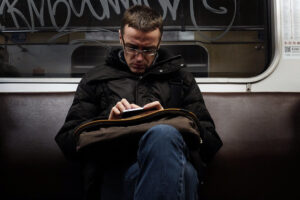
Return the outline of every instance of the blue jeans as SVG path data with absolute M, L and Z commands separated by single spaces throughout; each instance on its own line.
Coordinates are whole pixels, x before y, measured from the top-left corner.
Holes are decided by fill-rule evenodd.
M 124 182 L 124 191 L 126 200 L 156 200 L 160 199 L 165 200 L 198 200 L 198 182 L 197 173 L 191 163 L 187 161 L 186 157 L 188 150 L 182 137 L 178 130 L 171 126 L 167 125 L 157 125 L 148 130 L 143 136 L 140 141 L 137 157 L 137 162 L 132 165 L 125 173 Z

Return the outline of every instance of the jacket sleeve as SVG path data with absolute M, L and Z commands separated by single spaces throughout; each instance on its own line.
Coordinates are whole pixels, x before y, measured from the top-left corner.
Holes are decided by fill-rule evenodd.
M 99 111 L 99 105 L 97 102 L 97 98 L 95 94 L 95 88 L 92 86 L 87 84 L 85 79 L 83 78 L 79 84 L 72 104 L 67 115 L 65 122 L 55 138 L 56 141 L 66 157 L 68 159 L 75 160 L 78 156 L 76 149 L 77 139 L 74 134 L 74 130 L 83 123 L 87 122 L 98 115 Z
M 205 103 L 200 90 L 192 74 L 190 73 L 185 73 L 184 77 L 183 88 L 183 108 L 192 112 L 197 115 L 201 125 L 200 136 L 202 137 L 203 143 L 200 147 L 200 151 L 201 159 L 206 163 L 211 160 L 215 153 L 219 150 L 222 145 L 222 142 L 215 129 L 215 126 L 213 120 L 210 115 L 205 105 Z

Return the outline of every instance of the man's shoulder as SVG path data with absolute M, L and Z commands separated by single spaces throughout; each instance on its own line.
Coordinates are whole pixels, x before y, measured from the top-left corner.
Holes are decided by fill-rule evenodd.
M 97 77 L 101 76 L 101 73 L 102 75 L 104 71 L 106 71 L 107 66 L 105 65 L 98 65 L 96 66 L 85 73 L 83 77 L 82 76 L 82 80 L 86 81 L 87 82 L 92 80 L 96 78 Z
M 98 81 L 102 81 L 110 79 L 114 79 L 120 77 L 123 72 L 120 70 L 112 66 L 105 64 L 101 64 L 90 70 L 83 76 L 83 80 L 84 78 L 86 82 Z
M 177 55 L 173 56 L 168 55 L 168 58 L 165 54 L 164 56 L 160 56 L 160 59 L 158 63 L 162 63 L 161 68 L 166 70 L 172 76 L 170 77 L 175 77 L 183 79 L 184 81 L 187 80 L 193 80 L 194 78 L 193 74 L 187 70 L 187 67 L 181 55 Z
M 174 77 L 176 77 L 182 80 L 184 82 L 182 83 L 188 84 L 192 84 L 190 83 L 194 82 L 195 78 L 193 74 L 186 69 L 186 67 L 182 68 L 175 73 Z

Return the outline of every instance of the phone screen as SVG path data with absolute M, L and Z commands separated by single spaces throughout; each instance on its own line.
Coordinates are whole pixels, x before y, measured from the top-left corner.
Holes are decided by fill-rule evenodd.
M 149 111 L 148 109 L 146 110 L 142 108 L 135 108 L 137 109 L 132 109 L 124 110 L 122 114 L 122 118 L 126 118 L 134 116 L 142 113 L 145 112 Z

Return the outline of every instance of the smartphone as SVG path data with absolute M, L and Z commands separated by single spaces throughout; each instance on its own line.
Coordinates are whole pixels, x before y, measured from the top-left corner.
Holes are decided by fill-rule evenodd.
M 142 113 L 146 111 L 147 111 L 149 110 L 145 110 L 142 108 L 134 108 L 136 109 L 132 109 L 124 110 L 122 114 L 122 118 L 126 118 L 134 116 Z

